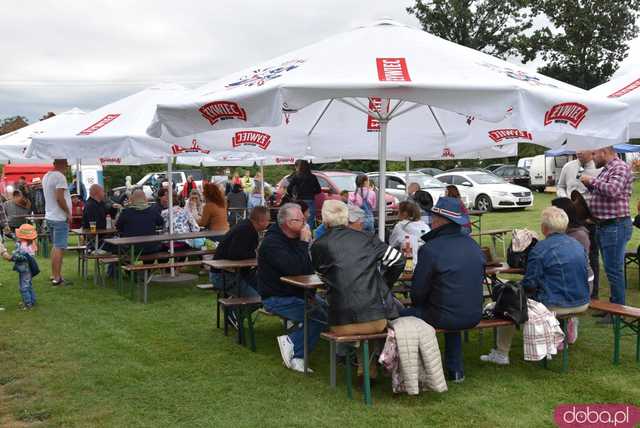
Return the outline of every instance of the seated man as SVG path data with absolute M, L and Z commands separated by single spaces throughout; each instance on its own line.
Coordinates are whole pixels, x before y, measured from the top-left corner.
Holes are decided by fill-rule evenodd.
M 257 206 L 251 210 L 249 218 L 244 220 L 232 227 L 230 231 L 226 233 L 217 247 L 214 259 L 241 260 L 255 258 L 259 242 L 259 234 L 267 228 L 269 224 L 270 214 L 267 208 L 262 206 Z M 249 297 L 258 296 L 255 273 L 254 269 L 244 269 L 238 273 L 238 281 L 233 281 L 232 275 L 226 272 L 212 270 L 209 276 L 216 289 L 222 289 L 223 284 L 227 287 L 226 292 L 232 296 L 243 297 Z
M 388 318 L 396 318 L 398 313 L 394 303 L 391 288 L 403 271 L 405 262 L 400 252 L 381 241 L 378 237 L 348 227 L 348 207 L 343 202 L 335 200 L 326 200 L 322 208 L 322 221 L 328 231 L 311 246 L 312 262 L 315 269 L 322 278 L 328 290 L 328 322 L 331 330 L 342 335 L 370 334 L 385 331 Z M 377 365 L 373 364 L 371 375 L 375 379 Z M 362 370 L 361 363 L 358 370 Z
M 257 270 L 258 288 L 265 310 L 295 322 L 297 324 L 302 323 L 304 318 L 304 292 L 302 288 L 289 285 L 280 281 L 280 277 L 285 276 L 314 274 L 314 271 L 309 254 L 309 245 L 311 234 L 299 205 L 287 202 L 279 210 L 276 223 L 269 228 L 258 250 L 258 266 Z M 292 333 L 277 338 L 284 364 L 288 368 L 300 372 L 304 372 L 304 335 L 302 326 L 298 326 Z M 326 316 L 325 303 L 315 296 L 316 306 L 310 315 L 308 322 L 308 341 L 309 351 L 313 350 L 325 325 Z
M 82 218 L 82 227 L 86 229 L 90 229 L 90 222 L 96 222 L 96 229 L 106 229 L 107 225 L 106 219 L 109 214 L 113 220 L 117 216 L 118 210 L 121 206 L 117 204 L 105 203 L 105 193 L 103 187 L 98 184 L 94 184 L 90 187 L 89 194 L 89 198 L 87 199 L 83 209 Z M 100 239 L 99 247 L 109 252 L 114 249 L 110 246 L 105 246 Z M 86 243 L 91 247 L 95 245 L 95 239 L 91 239 Z
M 433 205 L 433 200 L 429 193 L 421 189 L 418 183 L 413 182 L 409 184 L 407 191 L 408 191 L 408 196 L 407 201 L 415 203 L 420 209 L 421 213 L 421 218 L 427 225 L 431 225 L 431 218 L 430 211 Z
M 482 315 L 484 267 L 485 259 L 481 248 L 470 236 L 461 231 L 461 226 L 469 222 L 468 216 L 463 214 L 458 200 L 448 197 L 440 197 L 435 207 L 432 208 L 432 230 L 422 237 L 424 243 L 418 251 L 418 261 L 415 267 L 411 290 L 411 298 L 414 308 L 407 309 L 400 315 L 416 315 L 435 328 L 439 328 L 455 331 L 450 333 L 445 333 L 445 361 L 449 379 L 457 383 L 462 382 L 464 378 L 462 355 L 462 344 L 460 330 L 471 328 L 478 324 Z
M 562 210 L 556 207 L 548 207 L 542 211 L 541 231 L 545 239 L 537 243 L 529 253 L 527 263 L 525 275 L 522 281 L 523 286 L 533 299 L 543 304 L 551 311 L 559 315 L 579 313 L 587 310 L 590 302 L 590 295 L 587 270 L 588 262 L 588 255 L 583 246 L 576 240 L 565 234 L 569 222 L 567 214 Z M 481 356 L 482 361 L 491 362 L 502 365 L 509 364 L 509 352 L 516 326 L 498 327 L 497 342 L 497 349 L 493 349 L 490 354 Z
M 31 211 L 31 202 L 26 198 L 24 196 L 20 190 L 14 190 L 12 200 L 9 200 L 4 203 L 4 208 L 6 212 L 8 227 L 13 231 L 18 228 L 23 224 L 26 223 L 26 216 L 30 215 Z
M 156 234 L 156 229 L 162 227 L 164 222 L 159 212 L 147 203 L 145 194 L 143 190 L 138 189 L 133 192 L 130 198 L 130 203 L 121 213 L 116 223 L 116 228 L 121 237 L 143 236 Z M 161 246 L 159 243 L 144 244 L 136 245 L 136 254 L 146 254 L 160 252 Z M 153 264 L 153 261 L 148 262 Z

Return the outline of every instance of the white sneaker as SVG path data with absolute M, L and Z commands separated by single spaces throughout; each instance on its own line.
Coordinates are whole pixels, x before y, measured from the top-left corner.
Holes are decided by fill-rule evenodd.
M 293 358 L 291 361 L 291 369 L 297 372 L 304 373 L 304 359 L 298 358 Z M 307 368 L 307 372 L 309 373 L 313 373 L 313 371 L 311 368 Z
M 277 336 L 277 340 L 280 350 L 284 365 L 288 368 L 292 368 L 292 362 L 294 351 L 294 346 L 290 339 L 288 335 Z
M 489 355 L 481 355 L 480 357 L 481 361 L 486 362 L 491 362 L 500 365 L 509 365 L 509 357 L 501 352 L 494 349 L 492 349 Z

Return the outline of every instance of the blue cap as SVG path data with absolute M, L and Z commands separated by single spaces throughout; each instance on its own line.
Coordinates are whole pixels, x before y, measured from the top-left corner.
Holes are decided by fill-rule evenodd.
M 462 212 L 462 203 L 459 199 L 451 197 L 440 197 L 437 203 L 430 211 L 434 214 L 441 216 L 457 224 L 462 225 L 470 223 L 468 215 Z

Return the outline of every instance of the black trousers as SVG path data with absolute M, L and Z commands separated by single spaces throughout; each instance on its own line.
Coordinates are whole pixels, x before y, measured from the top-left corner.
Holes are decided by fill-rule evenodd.
M 594 273 L 593 288 L 591 295 L 591 299 L 597 299 L 599 295 L 599 256 L 598 243 L 596 231 L 597 228 L 595 224 L 587 224 L 586 226 L 589 232 L 590 245 L 589 258 L 589 262 L 593 272 Z

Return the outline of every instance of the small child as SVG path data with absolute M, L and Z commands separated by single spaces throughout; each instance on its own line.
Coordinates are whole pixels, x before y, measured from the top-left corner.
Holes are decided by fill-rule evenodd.
M 29 224 L 22 224 L 16 231 L 16 248 L 10 256 L 4 245 L 0 244 L 0 254 L 4 259 L 15 262 L 13 270 L 17 271 L 19 275 L 19 285 L 24 310 L 29 310 L 35 305 L 36 301 L 35 294 L 33 290 L 32 279 L 34 276 L 38 275 L 40 271 L 35 256 L 37 249 L 36 238 L 37 240 L 37 232 L 34 226 Z

